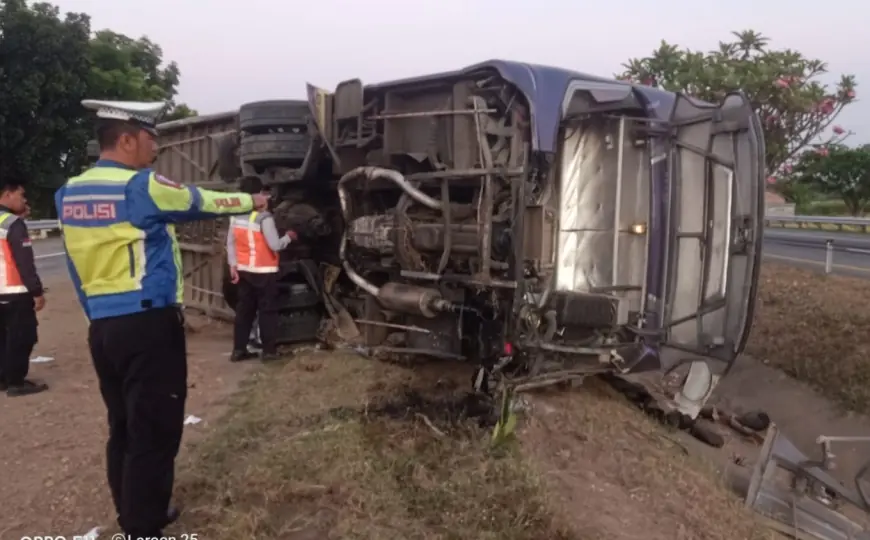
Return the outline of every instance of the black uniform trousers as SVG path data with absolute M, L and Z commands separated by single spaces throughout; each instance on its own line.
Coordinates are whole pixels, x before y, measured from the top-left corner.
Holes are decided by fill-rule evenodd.
M 260 338 L 264 354 L 272 354 L 277 352 L 278 313 L 277 309 L 278 279 L 278 273 L 269 273 L 261 274 L 239 271 L 238 300 L 235 310 L 234 333 L 234 351 L 246 351 L 254 320 L 257 317 L 260 330 Z
M 109 435 L 107 446 L 107 468 L 109 485 L 121 528 L 131 536 L 159 536 L 166 524 L 174 480 L 174 465 L 182 437 L 187 386 L 186 340 L 182 313 L 178 307 L 153 308 L 140 313 L 91 321 L 89 332 L 89 344 L 103 399 L 108 411 Z
M 30 362 L 30 356 L 37 341 L 37 330 L 38 324 L 34 306 L 34 299 L 27 293 L 18 297 L 12 297 L 0 305 L 0 382 L 9 385 L 17 385 L 22 383 L 28 374 Z

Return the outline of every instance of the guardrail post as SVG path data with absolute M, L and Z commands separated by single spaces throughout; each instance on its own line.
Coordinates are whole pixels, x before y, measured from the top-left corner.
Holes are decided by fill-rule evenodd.
M 826 249 L 825 272 L 826 274 L 830 274 L 832 270 L 833 256 L 833 240 L 829 238 L 826 242 Z

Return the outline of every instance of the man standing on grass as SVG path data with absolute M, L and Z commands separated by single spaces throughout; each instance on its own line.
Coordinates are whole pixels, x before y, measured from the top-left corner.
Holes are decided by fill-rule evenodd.
M 0 187 L 0 391 L 5 391 L 8 397 L 22 396 L 41 392 L 47 389 L 47 385 L 31 381 L 26 378 L 29 370 L 30 356 L 37 341 L 37 331 L 38 323 L 36 313 L 45 307 L 43 287 L 37 272 L 29 232 L 22 216 L 27 212 L 28 207 L 23 184 L 7 179 Z

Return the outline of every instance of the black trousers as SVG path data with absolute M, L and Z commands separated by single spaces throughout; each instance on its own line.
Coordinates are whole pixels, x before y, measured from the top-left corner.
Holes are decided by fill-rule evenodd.
M 254 274 L 246 272 L 239 272 L 240 278 L 237 288 L 238 300 L 235 310 L 236 314 L 234 324 L 234 350 L 243 351 L 247 349 L 247 345 L 255 318 L 258 318 L 261 339 L 264 355 L 277 352 L 278 313 L 277 308 L 278 274 Z
M 23 295 L 19 298 L 12 298 L 6 303 L 0 304 L 0 382 L 10 385 L 22 384 L 28 373 L 30 362 L 30 356 L 37 341 L 37 329 L 38 325 L 33 298 L 28 295 Z
M 108 411 L 109 435 L 107 446 L 107 469 L 109 486 L 122 530 L 132 536 L 159 536 L 166 524 L 174 480 L 174 465 L 182 437 L 187 386 L 186 340 L 182 313 L 178 308 L 170 307 L 150 310 L 140 313 L 92 321 L 89 330 L 89 343 L 94 366 L 98 376 L 101 394 Z

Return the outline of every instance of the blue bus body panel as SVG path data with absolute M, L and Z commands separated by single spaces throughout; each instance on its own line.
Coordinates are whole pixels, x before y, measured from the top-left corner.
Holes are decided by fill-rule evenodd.
M 532 133 L 532 150 L 550 153 L 557 151 L 557 132 L 564 113 L 562 108 L 570 84 L 575 81 L 589 81 L 630 86 L 647 108 L 649 116 L 663 121 L 669 118 L 676 97 L 673 93 L 650 87 L 632 84 L 555 67 L 501 60 L 489 60 L 452 72 L 447 72 L 369 85 L 367 89 L 384 89 L 434 81 L 461 76 L 488 69 L 496 71 L 503 78 L 517 87 L 525 96 L 531 109 Z

